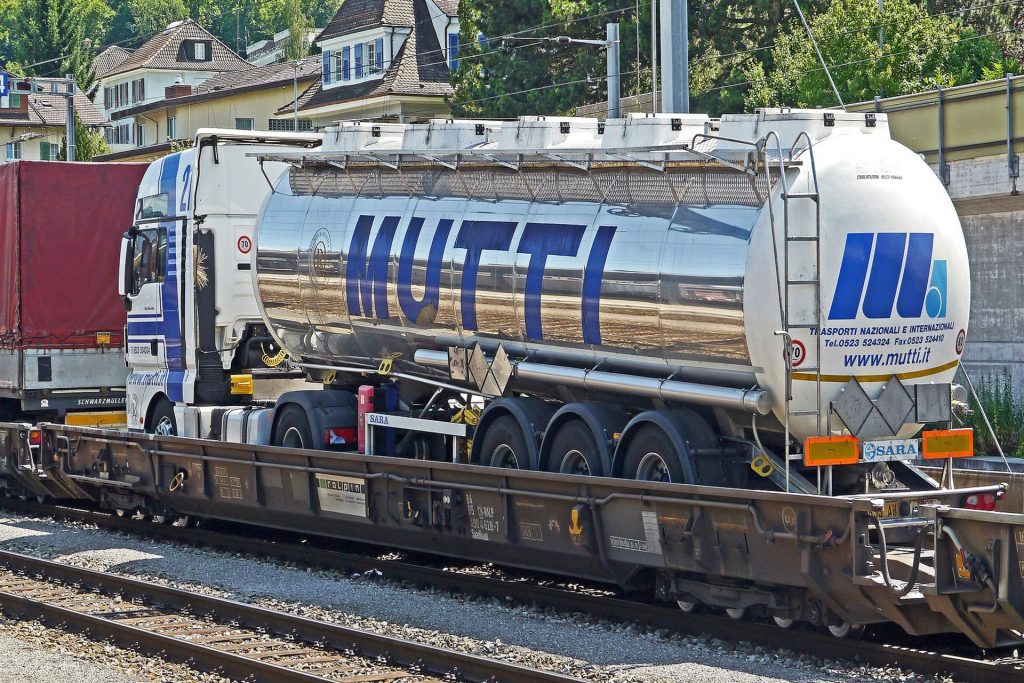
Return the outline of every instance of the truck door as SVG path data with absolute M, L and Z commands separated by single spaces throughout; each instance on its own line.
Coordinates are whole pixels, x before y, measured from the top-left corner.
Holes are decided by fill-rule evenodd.
M 163 305 L 162 286 L 167 276 L 168 266 L 168 231 L 166 227 L 158 224 L 136 226 L 131 235 L 132 262 L 126 295 L 131 304 L 129 319 L 129 338 L 127 346 L 127 363 L 134 371 L 167 370 L 165 340 L 159 332 L 159 324 L 163 317 Z

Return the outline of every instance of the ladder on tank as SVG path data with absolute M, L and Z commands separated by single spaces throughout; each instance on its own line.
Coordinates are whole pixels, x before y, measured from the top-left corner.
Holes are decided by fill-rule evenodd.
M 786 491 L 790 490 L 790 461 L 791 457 L 790 434 L 790 418 L 815 416 L 817 420 L 817 434 L 823 434 L 821 358 L 821 219 L 820 196 L 812 142 L 807 132 L 800 132 L 789 149 L 787 156 L 783 157 L 780 139 L 772 132 L 764 139 L 775 138 L 779 159 L 783 203 L 782 268 L 782 289 L 781 314 L 782 330 L 778 332 L 784 340 L 786 370 L 785 399 L 785 440 L 784 453 L 786 472 Z M 793 191 L 787 182 L 785 160 L 792 160 L 797 153 L 801 142 L 805 142 L 810 165 L 811 190 L 802 192 Z M 795 201 L 811 201 L 814 206 L 814 228 L 812 234 L 793 234 L 790 218 L 790 204 Z M 815 383 L 813 407 L 794 407 L 793 386 L 795 361 L 801 375 L 813 374 Z M 812 290 L 810 311 L 806 318 L 799 319 L 793 314 L 792 293 L 800 289 Z M 795 329 L 812 331 L 814 351 L 813 365 L 806 366 L 800 365 L 809 354 L 801 342 L 794 343 L 792 334 Z M 798 245 L 803 245 L 802 254 L 813 251 L 813 258 L 801 277 L 795 277 L 792 269 L 793 249 Z M 794 352 L 802 348 L 802 358 L 795 357 Z M 806 249 L 806 245 L 813 245 L 813 250 Z M 778 253 L 775 261 L 778 268 Z

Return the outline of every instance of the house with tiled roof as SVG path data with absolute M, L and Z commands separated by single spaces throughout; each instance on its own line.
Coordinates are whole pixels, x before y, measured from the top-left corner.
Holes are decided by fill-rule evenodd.
M 97 102 L 105 115 L 113 120 L 117 113 L 151 102 L 163 99 L 165 88 L 176 83 L 196 87 L 218 74 L 242 72 L 255 68 L 192 19 L 185 19 L 171 24 L 98 78 Z M 146 121 L 120 116 L 109 130 L 108 144 L 115 150 L 145 146 L 154 141 L 146 138 Z
M 59 156 L 67 120 L 66 99 L 62 96 L 42 92 L 36 93 L 9 94 L 0 98 L 0 144 L 2 148 L 0 163 L 21 159 L 32 160 L 56 160 Z M 74 99 L 75 110 L 80 120 L 91 130 L 103 129 L 109 124 L 102 113 L 88 98 L 84 93 L 76 92 Z M 34 81 L 48 91 L 57 80 L 37 77 Z
M 316 40 L 322 51 L 322 77 L 299 97 L 298 106 L 300 114 L 312 118 L 317 128 L 338 120 L 387 120 L 410 121 L 451 116 L 448 100 L 453 93 L 450 74 L 457 66 L 459 28 L 457 0 L 344 0 L 339 10 Z M 278 117 L 286 117 L 295 105 L 291 102 L 278 111 Z
M 132 51 L 119 46 L 114 45 L 105 49 L 94 58 L 93 67 L 97 78 L 101 79 L 115 69 L 120 66 L 132 55 Z
M 311 83 L 319 82 L 321 62 L 319 54 L 293 62 L 275 63 L 242 71 L 225 72 L 212 77 L 197 86 L 177 82 L 165 88 L 162 98 L 115 111 L 111 123 L 115 127 L 122 121 L 131 121 L 142 130 L 141 138 L 147 141 L 145 145 L 124 147 L 95 158 L 101 161 L 149 161 L 164 155 L 176 144 L 185 144 L 194 139 L 196 131 L 201 128 L 229 128 L 246 130 L 307 131 L 313 129 L 313 122 L 306 116 L 277 117 L 277 112 L 284 103 L 294 102 L 296 93 L 302 93 Z

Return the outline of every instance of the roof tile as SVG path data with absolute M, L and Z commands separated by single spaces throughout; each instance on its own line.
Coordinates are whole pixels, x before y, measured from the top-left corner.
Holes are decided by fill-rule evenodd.
M 131 56 L 132 51 L 126 49 L 115 45 L 107 48 L 96 56 L 93 65 L 97 79 L 103 77 L 122 64 Z

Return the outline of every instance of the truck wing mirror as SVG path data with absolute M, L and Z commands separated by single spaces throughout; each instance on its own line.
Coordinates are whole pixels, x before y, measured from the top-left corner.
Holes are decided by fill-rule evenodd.
M 134 257 L 134 228 L 128 232 L 124 233 L 121 240 L 120 251 L 120 270 L 118 280 L 118 292 L 124 301 L 125 309 L 130 311 L 132 306 L 130 295 L 129 295 L 132 288 L 132 281 Z

